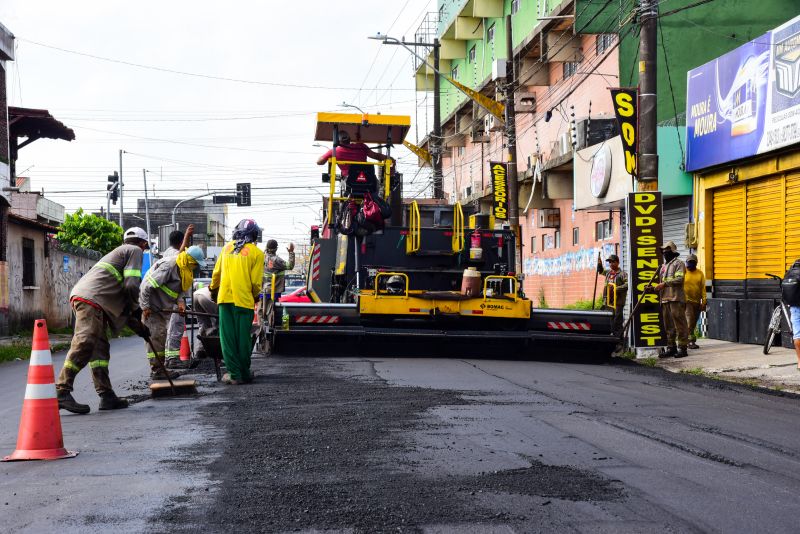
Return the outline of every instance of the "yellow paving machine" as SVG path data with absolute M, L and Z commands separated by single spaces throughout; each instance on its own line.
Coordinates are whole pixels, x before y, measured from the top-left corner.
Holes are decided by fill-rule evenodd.
M 494 224 L 492 217 L 471 212 L 459 203 L 451 205 L 440 199 L 403 199 L 402 180 L 389 159 L 375 162 L 337 160 L 336 154 L 353 154 L 353 146 L 341 145 L 341 138 L 371 145 L 388 157 L 393 147 L 403 142 L 410 126 L 410 117 L 340 113 L 318 113 L 315 140 L 332 143 L 334 150 L 322 179 L 331 186 L 324 200 L 324 220 L 318 235 L 312 236 L 307 268 L 307 294 L 311 302 L 266 302 L 263 308 L 264 334 L 259 341 L 262 352 L 287 353 L 316 347 L 342 347 L 352 352 L 355 348 L 371 344 L 397 348 L 421 343 L 424 348 L 444 343 L 448 350 L 477 350 L 496 357 L 545 355 L 547 351 L 574 349 L 608 356 L 618 340 L 611 335 L 611 312 L 604 311 L 535 309 L 523 291 L 521 271 L 516 263 L 516 238 L 512 229 Z M 388 216 L 382 227 L 364 229 L 358 226 L 359 216 L 353 213 L 376 200 Z

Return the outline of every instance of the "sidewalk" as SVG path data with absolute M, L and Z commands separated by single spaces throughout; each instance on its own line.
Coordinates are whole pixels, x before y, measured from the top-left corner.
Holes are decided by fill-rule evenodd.
M 696 374 L 773 389 L 800 393 L 800 373 L 797 369 L 797 358 L 794 350 L 780 347 L 773 347 L 768 355 L 764 355 L 762 345 L 741 344 L 711 339 L 701 339 L 697 342 L 701 349 L 689 350 L 689 357 L 679 359 L 671 358 L 658 360 L 654 365 L 672 372 Z

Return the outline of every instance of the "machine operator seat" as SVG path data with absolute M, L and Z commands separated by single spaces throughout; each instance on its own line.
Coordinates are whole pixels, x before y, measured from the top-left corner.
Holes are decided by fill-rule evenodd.
M 351 195 L 355 197 L 363 197 L 367 191 L 374 195 L 378 192 L 379 185 L 374 166 L 370 164 L 350 164 L 348 173 L 345 179 L 345 191 L 346 195 Z

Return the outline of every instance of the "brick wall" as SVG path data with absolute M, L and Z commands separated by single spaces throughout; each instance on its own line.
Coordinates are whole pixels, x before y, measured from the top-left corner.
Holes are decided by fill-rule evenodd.
M 522 235 L 524 245 L 523 258 L 525 278 L 524 287 L 527 296 L 538 306 L 542 295 L 548 307 L 559 307 L 580 301 L 591 299 L 596 275 L 597 256 L 599 252 L 604 260 L 608 254 L 615 253 L 619 254 L 619 244 L 620 228 L 618 211 L 612 214 L 612 238 L 598 241 L 595 234 L 595 222 L 609 218 L 608 212 L 598 213 L 583 211 L 572 211 L 572 199 L 553 201 L 553 207 L 560 208 L 561 225 L 559 229 L 541 228 L 535 227 L 535 210 L 524 223 Z M 561 247 L 542 250 L 542 236 L 554 236 L 556 230 L 561 231 Z M 573 228 L 579 228 L 579 238 L 577 244 L 573 244 Z M 602 290 L 602 280 L 599 280 L 597 290 L 598 297 Z M 531 253 L 531 238 L 535 240 L 535 250 Z

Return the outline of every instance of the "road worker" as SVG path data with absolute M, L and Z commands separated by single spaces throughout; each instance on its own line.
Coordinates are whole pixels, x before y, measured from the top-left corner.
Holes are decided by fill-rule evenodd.
M 371 150 L 366 144 L 359 142 L 355 143 L 351 143 L 350 133 L 342 130 L 339 134 L 339 145 L 335 150 L 335 156 L 337 160 L 352 162 L 366 162 L 368 157 L 380 161 L 384 161 L 388 159 L 392 161 L 392 165 L 396 164 L 394 158 L 385 155 Z M 334 154 L 333 149 L 327 151 L 317 159 L 317 165 L 325 165 Z M 349 172 L 349 164 L 337 164 L 343 176 L 347 176 Z
M 255 245 L 261 230 L 253 219 L 244 219 L 238 223 L 234 231 L 233 240 L 224 247 L 214 269 L 210 286 L 211 294 L 218 306 L 220 338 L 225 365 L 228 371 L 222 378 L 225 383 L 237 385 L 250 382 L 254 379 L 250 367 L 252 349 L 251 330 L 256 300 L 261 291 L 264 275 L 264 253 Z
M 150 344 L 145 339 L 145 347 L 151 370 L 151 378 L 155 380 L 170 378 L 175 378 L 179 375 L 173 371 L 165 372 L 156 360 L 160 360 L 161 364 L 165 364 L 165 353 L 153 352 L 154 348 L 158 350 L 165 348 L 168 324 L 173 311 L 185 312 L 184 297 L 189 295 L 193 285 L 195 272 L 205 266 L 205 255 L 199 246 L 192 246 L 174 256 L 162 258 L 156 262 L 146 274 L 141 284 L 140 294 L 143 322 L 150 332 Z M 173 361 L 169 367 L 176 367 Z M 178 359 L 179 355 L 173 356 Z
M 99 410 L 125 409 L 128 405 L 127 399 L 117 397 L 110 381 L 109 371 L 110 349 L 107 328 L 117 333 L 126 324 L 143 338 L 149 334 L 140 320 L 139 296 L 143 251 L 149 248 L 148 235 L 142 228 L 132 227 L 123 233 L 123 244 L 101 258 L 75 285 L 70 295 L 70 302 L 75 314 L 75 328 L 69 351 L 58 378 L 56 386 L 59 408 L 81 414 L 89 413 L 90 406 L 76 402 L 72 395 L 74 378 L 89 363 L 95 388 L 101 399 Z
M 605 259 L 608 266 L 606 270 L 598 260 L 597 272 L 605 277 L 604 287 L 602 301 L 603 307 L 614 311 L 614 316 L 612 324 L 612 331 L 614 336 L 619 337 L 622 333 L 624 317 L 624 310 L 627 297 L 628 285 L 628 275 L 620 267 L 620 262 L 619 257 L 615 254 L 611 254 Z M 618 344 L 617 350 L 622 348 L 621 344 Z M 608 300 L 610 295 L 611 301 Z
M 686 300 L 684 288 L 685 264 L 680 260 L 676 245 L 672 240 L 661 246 L 665 263 L 659 268 L 658 277 L 659 283 L 655 286 L 655 290 L 660 296 L 661 308 L 666 330 L 667 348 L 660 356 L 665 357 L 675 356 L 679 358 L 687 356 L 688 334 L 688 329 L 686 321 Z
M 295 265 L 294 243 L 290 243 L 287 248 L 288 254 L 288 261 L 284 260 L 277 255 L 278 244 L 276 240 L 270 239 L 267 243 L 266 249 L 265 266 L 265 278 L 264 295 L 270 294 L 272 286 L 272 278 L 275 277 L 274 290 L 274 295 L 272 295 L 272 300 L 278 302 L 285 288 L 285 272 L 293 269 Z
M 217 304 L 213 301 L 209 287 L 207 286 L 196 290 L 193 295 L 193 310 L 207 315 L 197 315 L 197 321 L 200 325 L 199 332 L 200 336 L 214 336 L 218 335 L 218 318 L 210 317 L 208 315 L 218 315 L 218 309 Z M 198 358 L 205 356 L 205 350 L 202 345 L 202 341 L 198 340 L 199 346 L 196 352 Z
M 166 336 L 165 356 L 167 368 L 172 369 L 183 369 L 188 367 L 190 362 L 182 362 L 180 359 L 180 348 L 181 342 L 185 328 L 185 316 L 178 314 L 173 314 L 168 319 L 168 324 Z M 170 258 L 178 255 L 189 247 L 194 231 L 194 225 L 190 224 L 187 228 L 185 234 L 177 230 L 170 233 L 169 237 L 170 247 L 163 253 L 163 258 Z
M 698 349 L 696 331 L 698 321 L 701 312 L 706 310 L 706 298 L 705 276 L 702 270 L 697 267 L 698 259 L 694 253 L 687 257 L 686 264 L 686 270 L 684 281 L 684 289 L 686 300 L 686 318 L 689 335 L 688 349 Z

